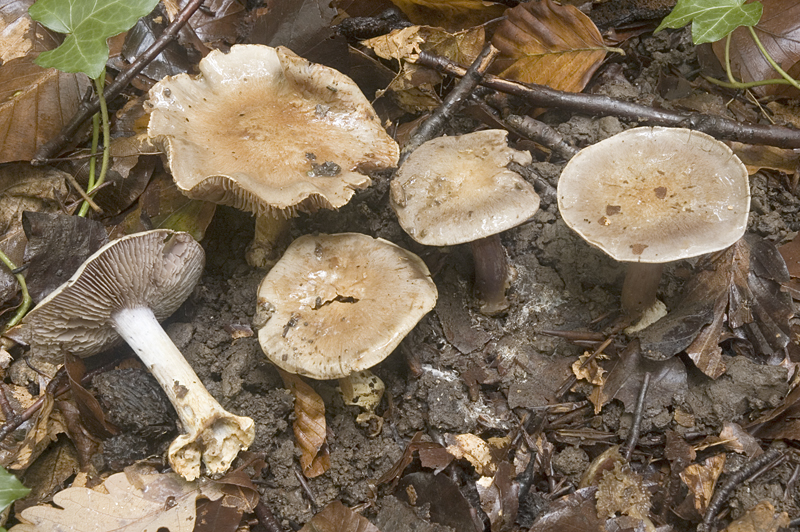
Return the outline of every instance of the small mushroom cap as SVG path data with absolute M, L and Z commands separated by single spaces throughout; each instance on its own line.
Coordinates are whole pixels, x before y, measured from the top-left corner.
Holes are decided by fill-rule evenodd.
M 371 105 L 352 80 L 334 69 L 310 62 L 281 47 L 275 48 L 259 45 L 234 45 L 227 54 L 214 50 L 199 63 L 200 75 L 195 78 L 185 74 L 163 79 L 150 90 L 149 105 L 152 109 L 148 132 L 167 154 L 172 174 L 179 188 L 190 197 L 232 206 L 259 214 L 290 216 L 299 211 L 312 212 L 320 208 L 337 208 L 347 203 L 356 189 L 367 187 L 371 181 L 365 172 L 396 166 L 399 154 L 397 143 L 387 135 Z
M 741 238 L 746 229 L 750 203 L 748 172 L 741 162 L 726 145 L 703 133 L 681 128 L 643 127 L 628 130 L 581 150 L 564 168 L 558 184 L 558 206 L 564 222 L 591 244 L 599 248 L 618 261 L 660 263 L 692 257 L 726 248 Z
M 486 130 L 455 137 L 440 137 L 426 142 L 412 153 L 398 171 L 391 184 L 391 203 L 402 227 L 414 240 L 425 245 L 438 246 L 454 245 L 477 240 L 512 228 L 526 221 L 538 210 L 539 198 L 532 185 L 506 167 L 511 161 L 524 165 L 532 163 L 531 154 L 507 147 L 506 139 L 507 132 L 500 130 Z
M 6 332 L 7 336 L 22 344 L 30 345 L 36 355 L 60 361 L 64 350 L 85 358 L 98 353 L 120 340 L 110 320 L 113 314 L 123 308 L 150 307 L 158 320 L 163 320 L 172 314 L 190 295 L 202 272 L 205 258 L 202 247 L 187 233 L 161 229 L 129 235 L 109 243 L 88 258 L 70 279 L 50 294 L 25 316 L 20 324 Z
M 338 379 L 373 366 L 389 355 L 420 319 L 434 307 L 438 294 L 427 267 L 419 257 L 385 240 L 355 233 L 334 234 L 336 235 L 303 236 L 294 241 L 260 284 L 258 295 L 259 312 L 266 312 L 268 321 L 258 332 L 259 342 L 267 357 L 283 370 L 317 379 Z
M 725 144 L 704 133 L 681 128 L 641 127 L 628 130 L 581 150 L 565 167 L 558 182 L 558 208 L 565 223 L 589 242 L 619 261 L 660 263 L 693 257 L 726 248 L 741 238 L 747 226 L 747 217 L 750 210 L 750 189 L 746 167 Z

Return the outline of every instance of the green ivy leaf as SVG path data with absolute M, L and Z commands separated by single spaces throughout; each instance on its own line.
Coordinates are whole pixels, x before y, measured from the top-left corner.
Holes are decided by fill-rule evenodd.
M 676 7 L 661 23 L 655 31 L 655 34 L 665 28 L 680 28 L 691 22 L 693 43 L 698 44 L 719 41 L 740 26 L 755 26 L 762 16 L 763 6 L 759 1 L 745 4 L 745 0 L 678 0 Z
M 0 512 L 6 508 L 13 502 L 18 499 L 25 497 L 30 491 L 30 489 L 25 487 L 14 475 L 10 473 L 4 468 L 0 466 Z
M 53 31 L 69 34 L 57 49 L 41 53 L 36 60 L 37 64 L 46 68 L 51 67 L 69 73 L 82 72 L 94 79 L 100 75 L 108 59 L 109 53 L 107 39 L 131 28 L 139 19 L 152 11 L 159 0 L 39 0 L 28 9 L 31 17 Z

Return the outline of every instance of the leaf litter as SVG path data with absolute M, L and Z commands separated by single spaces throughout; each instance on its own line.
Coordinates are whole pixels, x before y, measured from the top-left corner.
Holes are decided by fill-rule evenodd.
M 252 294 L 263 274 L 247 267 L 241 259 L 251 228 L 246 217 L 228 209 L 210 210 L 171 194 L 170 181 L 144 147 L 127 146 L 129 162 L 114 151 L 116 174 L 103 207 L 113 236 L 157 226 L 181 227 L 206 238 L 209 270 L 193 297 L 168 325 L 169 332 L 211 391 L 235 411 L 254 416 L 259 436 L 253 448 L 269 466 L 241 470 L 221 480 L 207 497 L 172 487 L 157 509 L 145 495 L 150 485 L 143 474 L 97 477 L 90 458 L 113 440 L 92 386 L 79 384 L 83 370 L 70 364 L 71 399 L 47 400 L 32 423 L 16 432 L 16 445 L 3 453 L 4 461 L 32 474 L 52 463 L 63 464 L 32 507 L 17 512 L 24 518 L 74 521 L 88 499 L 119 502 L 133 510 L 134 523 L 151 508 L 155 526 L 173 527 L 171 511 L 194 517 L 196 530 L 235 530 L 245 513 L 258 513 L 259 502 L 273 508 L 284 526 L 304 522 L 307 530 L 400 530 L 419 525 L 460 530 L 616 530 L 641 527 L 646 518 L 662 526 L 681 516 L 697 521 L 715 491 L 713 477 L 722 466 L 705 460 L 722 449 L 756 457 L 764 437 L 797 439 L 795 393 L 786 394 L 796 345 L 791 298 L 792 260 L 787 274 L 772 243 L 751 238 L 699 264 L 680 264 L 668 273 L 669 319 L 634 342 L 618 341 L 578 384 L 563 397 L 553 396 L 556 383 L 585 348 L 539 334 L 541 330 L 580 328 L 614 308 L 620 269 L 566 232 L 551 204 L 506 238 L 517 276 L 512 285 L 512 308 L 500 320 L 483 317 L 469 289 L 469 257 L 458 247 L 439 254 L 419 250 L 432 263 L 449 264 L 437 281 L 451 305 L 423 321 L 395 355 L 375 369 L 387 385 L 387 395 L 377 413 L 386 419 L 383 434 L 369 435 L 354 422 L 354 409 L 342 404 L 332 382 L 303 383 L 280 375 L 266 363 L 253 336 L 231 334 L 252 322 Z M 680 57 L 680 69 L 695 61 L 679 33 L 637 38 L 623 44 L 641 63 L 614 58 L 603 64 L 607 46 L 589 18 L 545 0 L 507 9 L 500 2 L 396 2 L 417 25 L 373 41 L 377 59 L 356 42 L 367 69 L 393 68 L 409 89 L 425 89 L 403 101 L 392 86 L 394 103 L 407 110 L 432 109 L 439 105 L 443 77 L 410 64 L 422 48 L 468 65 L 492 34 L 496 45 L 510 29 L 500 21 L 484 24 L 503 12 L 519 22 L 538 10 L 559 11 L 561 19 L 543 30 L 522 23 L 527 48 L 507 54 L 524 81 L 582 89 L 598 69 L 609 83 L 596 90 L 629 90 L 642 97 L 667 65 L 661 57 Z M 336 4 L 340 11 L 312 2 L 267 3 L 211 2 L 191 20 L 199 40 L 189 40 L 190 54 L 242 40 L 272 39 L 318 52 L 343 68 L 342 39 L 329 31 L 336 15 L 377 9 L 355 0 Z M 362 230 L 415 249 L 385 210 L 386 179 L 375 177 L 376 184 L 339 212 L 295 220 L 292 234 Z M 759 205 L 752 225 L 763 238 L 786 239 L 789 227 L 798 227 L 796 199 L 784 197 L 772 171 L 764 169 L 753 191 Z M 639 444 L 630 464 L 614 459 L 601 474 L 600 489 L 580 487 L 580 473 L 602 449 L 627 437 L 644 378 L 651 375 Z M 623 128 L 617 120 L 543 116 L 573 145 L 584 146 Z M 43 391 L 53 368 L 25 368 L 20 360 L 9 369 L 3 391 L 13 399 L 24 390 Z M 762 503 L 738 513 L 734 502 L 731 527 L 748 527 L 756 512 L 770 530 L 787 522 L 779 507 Z M 756 153 L 753 166 L 791 171 L 793 152 Z M 547 158 L 540 144 L 522 140 L 540 159 L 532 166 L 554 185 L 560 161 Z M 576 42 L 541 53 L 538 45 L 554 37 L 582 37 L 586 54 Z M 471 114 L 449 124 L 449 135 L 480 127 Z M 69 195 L 64 187 L 38 210 L 62 208 Z M 27 159 L 41 138 L 13 148 L 14 158 Z M 41 506 L 79 469 L 74 486 L 54 494 L 59 508 Z M 558 379 L 540 377 L 536 368 L 559 366 Z M 60 260 L 44 246 L 38 253 L 54 269 Z M 12 30 L 10 41 L 31 38 L 29 28 Z M 481 341 L 465 342 L 454 336 L 471 329 Z M 652 503 L 627 506 L 644 489 Z M 384 117 L 403 115 L 388 104 L 378 108 Z M 626 64 L 628 78 L 612 76 L 614 65 Z M 64 275 L 36 273 L 31 257 L 28 279 Z M 78 228 L 65 231 L 65 242 L 88 231 Z M 664 465 L 660 472 L 646 467 L 646 456 Z M 135 449 L 122 446 L 119 457 L 134 457 Z M 167 19 L 174 17 L 180 4 L 169 2 Z M 556 77 L 537 79 L 521 75 L 549 73 Z M 11 400 L 17 413 L 26 406 Z

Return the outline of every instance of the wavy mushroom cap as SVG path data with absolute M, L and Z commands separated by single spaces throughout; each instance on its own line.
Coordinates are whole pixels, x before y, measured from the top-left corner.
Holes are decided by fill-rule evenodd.
M 268 320 L 258 333 L 260 344 L 267 357 L 285 371 L 319 379 L 337 379 L 371 367 L 388 356 L 424 315 L 434 307 L 438 294 L 427 267 L 419 257 L 385 240 L 355 233 L 303 236 L 294 241 L 260 284 L 258 295 L 259 310 L 267 313 Z
M 55 360 L 63 356 L 64 350 L 82 357 L 94 355 L 116 343 L 120 339 L 109 318 L 123 308 L 149 307 L 159 321 L 167 318 L 186 300 L 201 276 L 205 260 L 203 248 L 187 233 L 161 229 L 126 236 L 107 244 L 89 257 L 70 279 L 46 297 L 15 327 L 7 331 L 5 335 L 22 344 L 31 346 L 35 354 Z
M 512 161 L 522 165 L 531 164 L 531 154 L 509 148 L 506 142 L 507 131 L 487 130 L 455 137 L 440 137 L 426 142 L 412 153 L 398 171 L 391 184 L 391 203 L 402 227 L 414 240 L 425 245 L 444 246 L 474 241 L 512 228 L 526 221 L 538 210 L 539 198 L 532 185 L 506 167 Z
M 746 229 L 750 203 L 749 179 L 746 168 L 727 146 L 706 134 L 682 128 L 642 127 L 628 130 L 581 150 L 564 168 L 558 184 L 558 206 L 565 223 L 589 242 L 618 261 L 660 263 L 692 257 L 726 248 L 741 238 Z
M 166 153 L 172 174 L 179 188 L 190 197 L 232 206 L 258 214 L 293 215 L 298 211 L 312 212 L 320 208 L 338 208 L 347 203 L 357 189 L 367 187 L 371 181 L 365 172 L 396 166 L 399 154 L 398 145 L 386 133 L 369 102 L 351 79 L 335 70 L 306 60 L 281 47 L 275 48 L 259 45 L 234 45 L 227 54 L 214 50 L 199 63 L 200 75 L 194 77 L 184 74 L 163 79 L 150 90 L 151 116 L 147 132 Z

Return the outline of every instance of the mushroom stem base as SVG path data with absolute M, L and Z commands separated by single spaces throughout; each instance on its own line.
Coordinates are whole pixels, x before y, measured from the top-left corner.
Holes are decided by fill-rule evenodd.
M 130 346 L 159 383 L 173 405 L 186 434 L 180 435 L 170 446 L 168 455 L 170 464 L 174 470 L 188 480 L 195 480 L 200 474 L 201 459 L 210 474 L 221 474 L 228 469 L 240 450 L 247 449 L 254 439 L 254 424 L 252 419 L 231 414 L 221 407 L 205 388 L 196 374 L 161 326 L 150 308 L 140 307 L 131 309 L 123 309 L 112 316 L 115 329 Z
M 510 283 L 511 277 L 506 253 L 498 233 L 490 236 L 470 242 L 473 255 L 475 274 L 475 287 L 477 294 L 484 302 L 481 308 L 482 313 L 490 316 L 498 314 L 506 310 L 510 306 L 505 294 Z
M 663 264 L 655 263 L 629 263 L 627 269 L 622 291 L 621 300 L 622 307 L 625 312 L 635 318 L 640 317 L 644 312 L 655 304 L 657 293 L 663 270 Z

